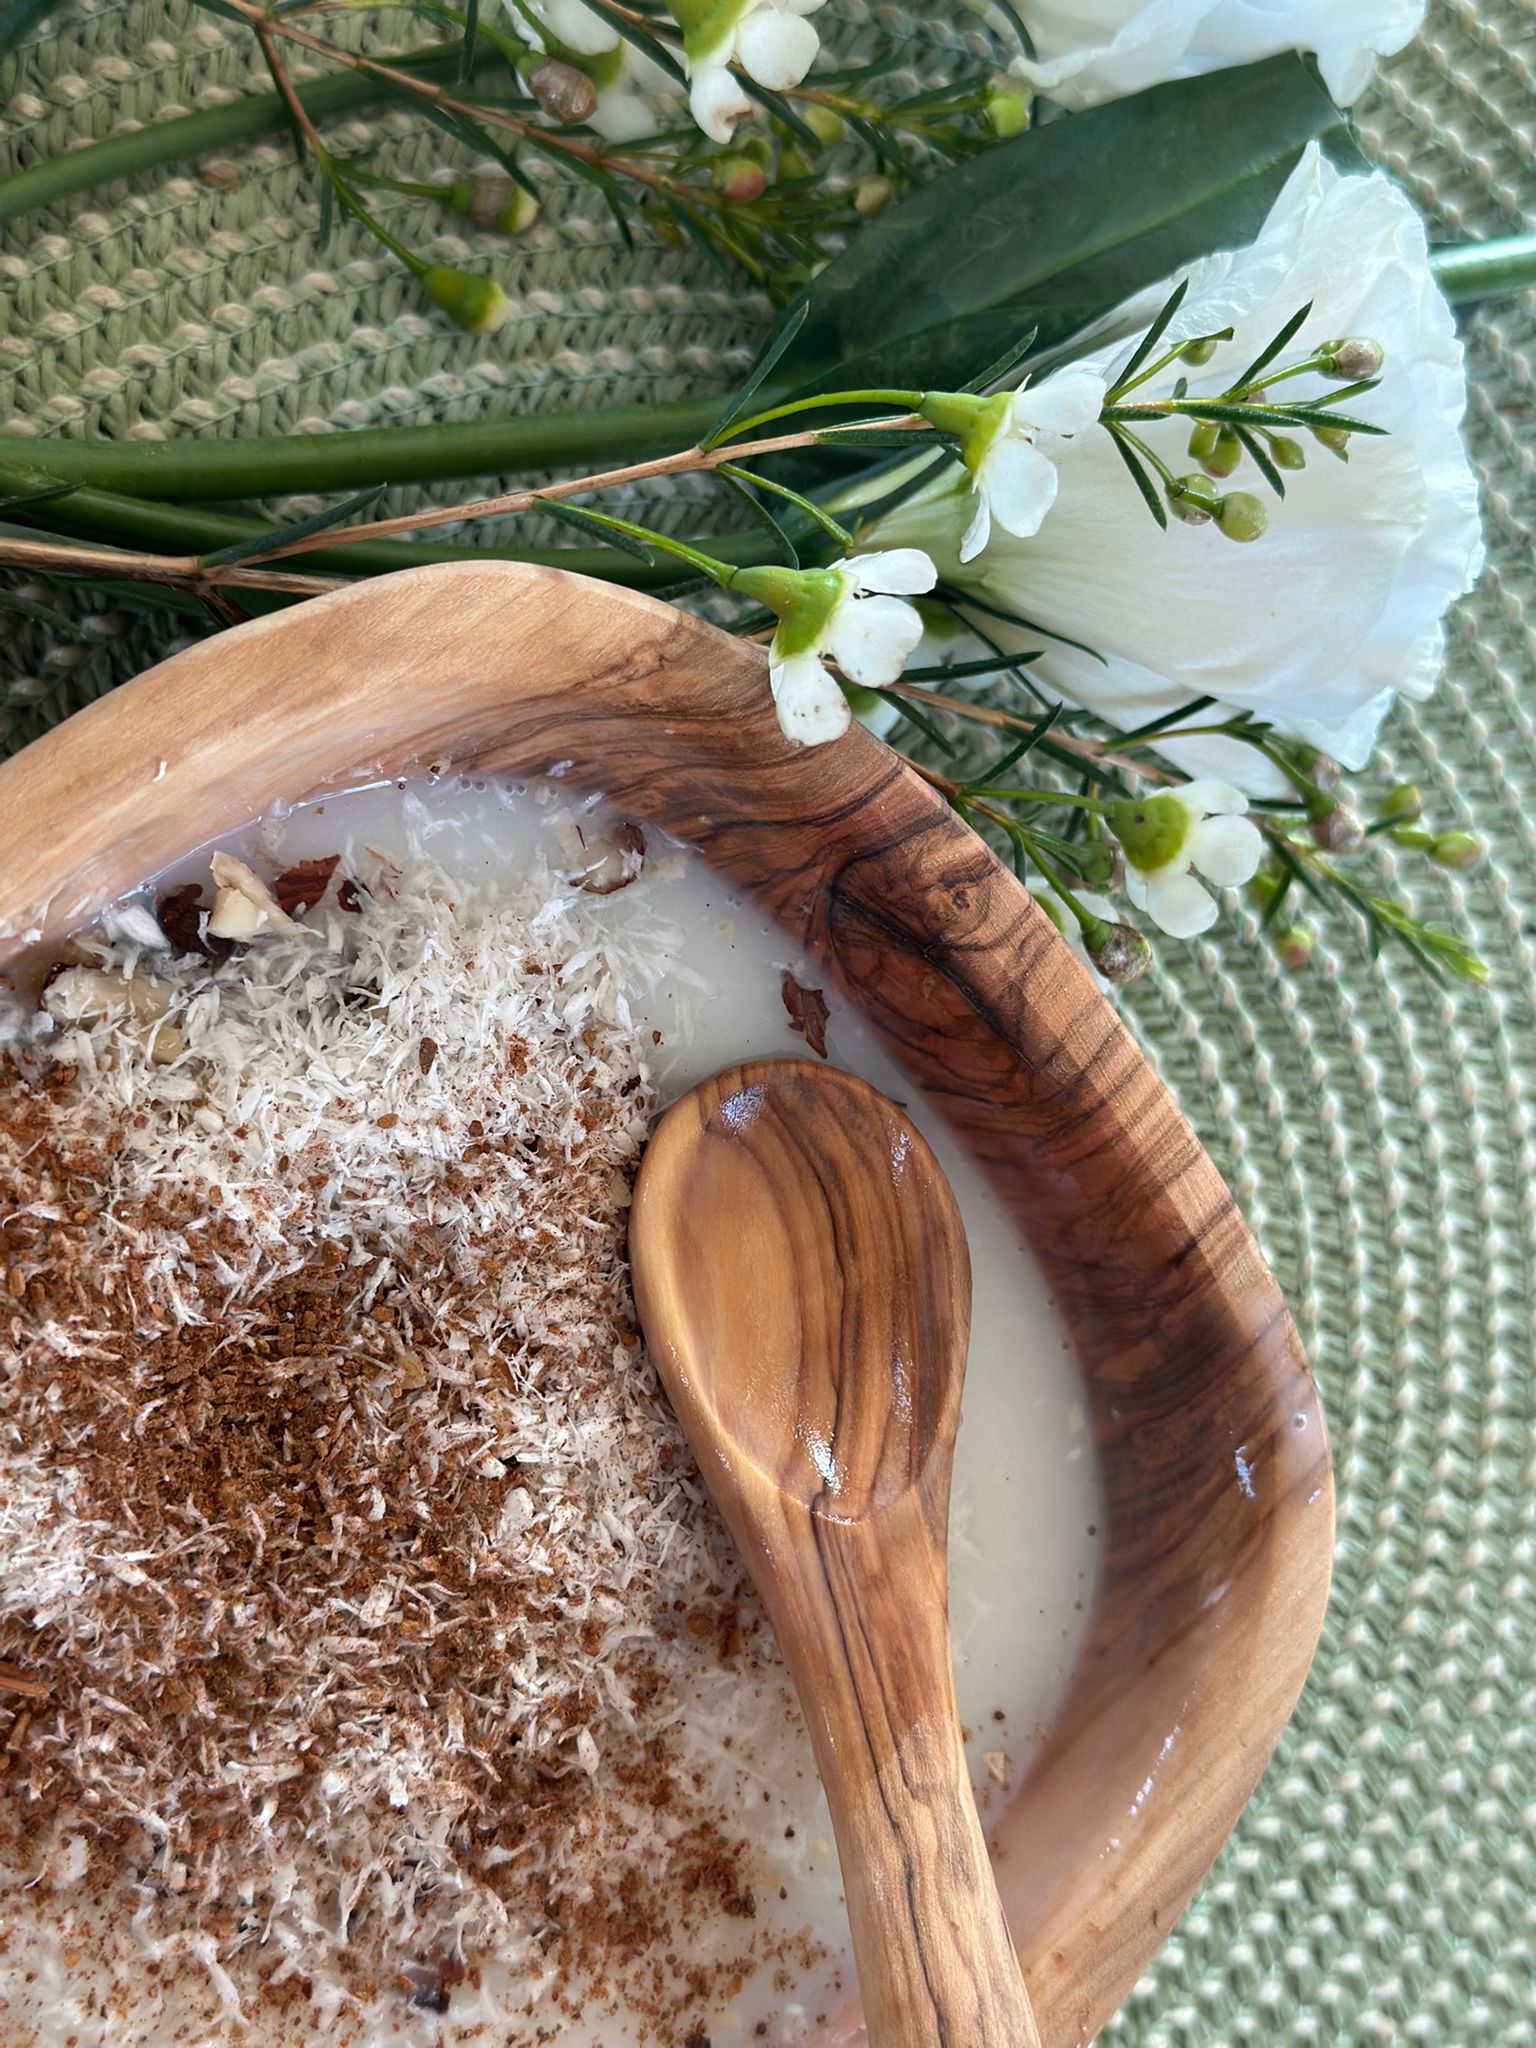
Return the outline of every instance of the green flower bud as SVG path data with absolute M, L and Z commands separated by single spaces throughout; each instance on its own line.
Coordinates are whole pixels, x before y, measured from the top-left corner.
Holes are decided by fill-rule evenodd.
M 1145 872 L 1155 871 L 1176 860 L 1192 829 L 1191 810 L 1176 796 L 1167 792 L 1140 799 L 1121 799 L 1108 806 L 1104 816 L 1130 864 Z
M 573 125 L 587 121 L 595 110 L 598 102 L 597 88 L 585 73 L 557 58 L 545 58 L 528 73 L 528 87 L 542 110 L 554 121 L 562 125 Z
M 831 108 L 812 103 L 801 107 L 800 112 L 802 120 L 824 147 L 832 147 L 842 140 L 846 132 L 846 125 L 842 118 Z
M 1310 964 L 1315 944 L 1312 934 L 1306 927 L 1297 925 L 1278 928 L 1273 935 L 1276 951 L 1283 964 L 1293 971 L 1300 971 Z
M 983 103 L 984 117 L 997 139 L 1006 139 L 1024 132 L 1030 124 L 1032 102 L 1030 93 L 1022 84 L 1004 72 L 993 76 L 987 87 Z
M 1324 852 L 1342 856 L 1353 854 L 1363 843 L 1365 836 L 1364 828 L 1359 818 L 1347 805 L 1331 800 L 1325 800 L 1312 807 L 1309 814 L 1311 834 L 1315 844 Z
M 1431 859 L 1440 867 L 1459 872 L 1467 872 L 1477 867 L 1485 857 L 1486 847 L 1478 837 L 1465 831 L 1455 830 L 1436 836 L 1431 851 Z
M 895 196 L 895 186 L 889 178 L 879 174 L 864 177 L 855 188 L 853 202 L 855 210 L 862 218 L 874 217 L 890 205 Z
M 1189 457 L 1203 465 L 1215 451 L 1219 430 L 1215 422 L 1202 420 L 1195 423 L 1190 433 L 1187 450 Z
M 1306 468 L 1306 454 L 1301 444 L 1291 436 L 1277 435 L 1271 438 L 1270 453 L 1278 468 L 1295 471 Z
M 1219 514 L 1223 499 L 1207 477 L 1198 472 L 1177 479 L 1166 487 L 1169 509 L 1183 522 L 1195 525 L 1207 524 Z
M 810 158 L 795 144 L 789 142 L 779 151 L 778 174 L 783 182 L 792 182 L 814 178 L 817 174 L 816 167 Z
M 1261 538 L 1268 529 L 1268 514 L 1263 502 L 1251 492 L 1235 492 L 1222 497 L 1217 515 L 1218 526 L 1224 536 L 1234 541 L 1246 543 Z
M 1112 841 L 1105 839 L 1089 840 L 1078 848 L 1078 870 L 1083 881 L 1096 890 L 1117 888 L 1123 884 L 1125 863 L 1122 849 Z
M 421 274 L 421 282 L 429 298 L 462 329 L 476 335 L 489 334 L 499 328 L 509 316 L 510 306 L 499 285 L 491 278 L 466 274 L 446 266 L 431 265 Z
M 474 174 L 456 179 L 448 192 L 448 205 L 477 228 L 512 235 L 524 232 L 536 222 L 541 212 L 540 202 L 514 181 L 506 177 Z
M 1310 429 L 1316 440 L 1341 460 L 1348 462 L 1348 445 L 1350 436 L 1347 430 L 1341 428 L 1324 426 L 1314 426 Z
M 1410 825 L 1423 815 L 1422 793 L 1415 783 L 1401 783 L 1390 789 L 1382 800 L 1378 814 L 1381 819 Z
M 715 190 L 731 204 L 748 204 L 761 196 L 767 185 L 767 174 L 763 167 L 748 157 L 733 152 L 716 158 L 711 167 L 711 181 Z
M 1216 337 L 1201 337 L 1188 342 L 1179 352 L 1181 360 L 1193 366 L 1201 366 L 1210 361 L 1216 350 L 1218 343 Z
M 1321 373 L 1339 381 L 1350 382 L 1377 376 L 1383 367 L 1384 352 L 1380 344 L 1370 338 L 1352 337 L 1324 343 L 1319 352 Z
M 1083 924 L 1083 940 L 1088 956 L 1096 970 L 1105 980 L 1118 985 L 1130 983 L 1146 972 L 1152 961 L 1152 948 L 1143 933 L 1130 925 L 1095 919 Z
M 1218 432 L 1213 448 L 1209 454 L 1201 458 L 1201 464 L 1208 474 L 1219 479 L 1224 479 L 1232 474 L 1240 464 L 1243 452 L 1242 445 L 1235 431 L 1229 427 L 1221 427 Z

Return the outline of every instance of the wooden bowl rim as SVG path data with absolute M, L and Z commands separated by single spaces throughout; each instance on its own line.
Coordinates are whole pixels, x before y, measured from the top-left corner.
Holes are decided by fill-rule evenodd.
M 962 875 L 928 926 L 934 959 L 985 1023 L 1020 986 L 1065 990 L 1072 1022 L 1050 1053 L 1055 1078 L 1082 1081 L 1110 1043 L 1181 1133 L 1189 1130 L 1053 926 L 938 794 L 860 727 L 834 746 L 808 751 L 784 741 L 769 703 L 764 652 L 647 596 L 550 569 L 490 562 L 426 567 L 352 586 L 198 642 L 126 684 L 0 765 L 0 963 L 56 938 L 152 872 L 142 849 L 157 846 L 155 868 L 282 802 L 466 754 L 492 768 L 503 726 L 518 722 L 547 742 L 544 772 L 569 768 L 560 734 L 653 737 L 691 765 L 701 807 L 693 844 L 718 866 L 731 831 L 730 802 L 747 809 L 757 832 L 790 841 L 813 820 L 840 875 L 919 834 L 926 858 Z M 1003 1821 L 1004 1890 L 1050 2048 L 1090 2040 L 1141 1974 L 1235 1822 L 1297 1700 L 1320 1638 L 1332 1562 L 1333 1494 L 1322 1415 L 1281 1300 L 1210 1162 L 1190 1133 L 1175 1167 L 1177 1203 L 1221 1219 L 1284 1359 L 1317 1430 L 1321 1478 L 1308 1506 L 1264 1545 L 1248 1605 L 1272 1608 L 1273 1629 L 1243 1638 L 1251 1659 L 1273 1664 L 1232 1754 L 1211 1757 L 1194 1817 L 1174 1814 L 1129 1848 L 1101 1885 L 1114 1904 L 1099 1926 L 1062 1918 L 1044 1928 L 1021 1871 L 1040 1845 L 1012 1842 Z M 991 950 L 978 949 L 966 905 L 974 888 L 1007 910 L 1007 929 Z M 218 806 L 178 838 L 170 803 L 185 791 Z M 830 2027 L 828 2043 L 862 2035 L 853 2010 Z M 838 941 L 825 931 L 804 943 L 835 955 Z M 540 642 L 542 673 L 528 668 L 528 642 Z M 331 771 L 312 769 L 341 734 Z M 891 944 L 928 950 L 893 925 Z M 1113 1924 L 1113 1955 L 1093 1952 Z

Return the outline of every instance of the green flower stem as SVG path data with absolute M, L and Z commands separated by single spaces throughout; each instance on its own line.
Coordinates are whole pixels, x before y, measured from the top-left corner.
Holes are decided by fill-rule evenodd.
M 833 392 L 789 402 L 733 423 L 720 439 L 727 442 L 740 438 L 743 434 L 776 420 L 811 410 L 855 404 L 894 404 L 914 412 L 923 395 L 913 390 L 874 389 Z
M 1536 286 L 1536 232 L 1476 243 L 1451 245 L 1430 250 L 1431 268 L 1444 294 L 1455 305 L 1466 305 L 1497 297 L 1515 294 Z
M 84 487 L 31 510 L 14 508 L 9 517 L 45 537 L 49 533 L 112 543 L 126 548 L 195 557 L 281 531 L 268 523 L 221 513 L 164 506 Z M 317 551 L 305 557 L 304 567 L 317 573 L 364 577 L 437 562 L 473 563 L 490 559 L 523 561 L 551 565 L 642 588 L 662 587 L 678 580 L 674 571 L 600 548 L 559 548 L 477 547 L 389 540 L 354 543 Z M 721 538 L 716 544 L 720 558 L 736 568 L 773 559 L 770 537 L 755 531 Z M 0 474 L 0 495 L 18 481 Z
M 1102 800 L 1085 795 L 1076 795 L 1054 790 L 1023 788 L 1003 788 L 984 786 L 968 790 L 966 794 L 983 796 L 1001 801 L 1031 802 L 1053 807 L 1078 808 L 1102 814 L 1109 808 Z
M 1185 349 L 1198 341 L 1220 341 L 1232 338 L 1233 329 L 1229 327 L 1208 335 L 1186 337 L 1142 369 L 1131 379 L 1114 387 L 1109 401 L 1117 403 L 1129 393 L 1137 389 L 1171 366 L 1182 357 Z
M 41 162 L 0 183 L 0 223 L 81 192 L 92 191 L 156 166 L 196 158 L 285 130 L 289 120 L 278 93 L 248 95 L 211 110 L 144 127 Z M 387 88 L 366 73 L 346 71 L 295 89 L 307 117 L 318 123 L 389 98 Z M 451 83 L 460 76 L 463 44 L 452 44 L 394 61 L 397 68 L 430 83 Z M 505 69 L 502 58 L 478 40 L 471 70 Z
M 624 454 L 649 459 L 695 443 L 719 415 L 719 395 L 705 398 L 587 412 L 280 437 L 127 442 L 43 438 L 7 444 L 6 459 L 43 481 L 63 480 L 144 499 L 198 502 L 257 499 L 286 493 L 344 491 L 380 483 L 392 484 L 498 475 L 511 471 L 583 467 Z

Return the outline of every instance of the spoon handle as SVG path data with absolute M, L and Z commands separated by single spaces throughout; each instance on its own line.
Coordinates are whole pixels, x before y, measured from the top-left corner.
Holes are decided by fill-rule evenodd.
M 936 1553 L 918 1490 L 904 1495 L 873 1521 L 845 1524 L 810 1517 L 817 1570 L 802 1570 L 768 1596 L 808 1722 L 836 1833 L 870 2048 L 1039 2048 L 1039 2038 L 994 1879 L 971 1788 L 954 1694 L 942 1549 Z

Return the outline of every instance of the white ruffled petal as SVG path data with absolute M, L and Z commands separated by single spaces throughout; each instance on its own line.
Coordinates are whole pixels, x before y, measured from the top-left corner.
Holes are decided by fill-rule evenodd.
M 1058 479 L 1055 463 L 1027 440 L 1010 438 L 997 440 L 980 463 L 975 482 L 997 524 L 1017 538 L 1032 538 L 1039 530 L 1057 495 Z
M 1097 424 L 1109 389 L 1104 376 L 1081 365 L 1070 365 L 1019 394 L 1020 410 L 1036 430 L 1067 438 L 1088 430 Z
M 1193 873 L 1177 873 L 1164 869 L 1146 877 L 1144 908 L 1163 931 L 1176 938 L 1190 938 L 1210 928 L 1217 918 L 1219 905 Z
M 927 554 L 915 547 L 889 550 L 879 550 L 849 557 L 840 565 L 848 588 L 856 592 L 901 595 L 918 595 L 932 590 L 937 579 L 935 565 Z
M 803 652 L 779 660 L 770 655 L 770 680 L 781 728 L 787 737 L 807 745 L 819 745 L 837 738 L 848 729 L 852 716 L 845 695 L 816 654 Z
M 689 103 L 692 116 L 699 128 L 714 141 L 724 144 L 730 142 L 736 122 L 751 111 L 750 99 L 726 65 L 718 63 L 694 65 L 689 86 Z
M 1258 868 L 1263 852 L 1263 839 L 1258 829 L 1247 817 L 1223 815 L 1206 817 L 1194 829 L 1187 843 L 1187 852 L 1194 868 L 1218 887 L 1240 886 L 1252 879 Z
M 769 90 L 783 91 L 801 83 L 819 52 L 819 33 L 803 15 L 770 4 L 754 7 L 736 26 L 735 48 L 738 61 L 755 81 Z
M 851 682 L 868 687 L 882 687 L 897 680 L 922 636 L 922 620 L 913 606 L 896 597 L 880 595 L 846 599 L 835 608 L 825 634 L 825 648 Z
M 1241 790 L 1226 782 L 1213 779 L 1192 780 L 1176 792 L 1180 799 L 1200 816 L 1241 815 L 1248 810 L 1248 798 Z

